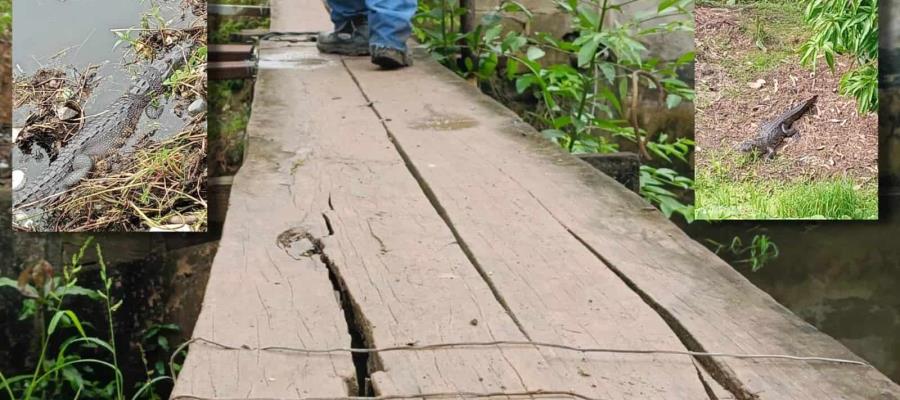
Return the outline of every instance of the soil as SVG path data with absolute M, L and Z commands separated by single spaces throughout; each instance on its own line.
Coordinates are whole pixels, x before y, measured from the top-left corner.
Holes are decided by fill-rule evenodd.
M 877 179 L 878 118 L 876 114 L 861 116 L 857 113 L 855 99 L 837 93 L 841 75 L 852 67 L 852 58 L 836 57 L 834 74 L 821 59 L 815 70 L 801 65 L 798 50 L 809 34 L 800 12 L 789 12 L 776 8 L 727 8 L 697 7 L 695 11 L 696 25 L 696 115 L 697 171 L 708 168 L 714 160 L 720 161 L 735 144 L 756 135 L 759 124 L 777 115 L 803 100 L 819 95 L 815 109 L 795 124 L 801 135 L 787 140 L 774 160 L 731 164 L 729 173 L 734 180 L 754 176 L 764 179 L 797 180 L 847 176 L 856 178 L 863 182 Z M 750 86 L 760 80 L 766 81 L 759 89 Z M 758 37 L 763 37 L 764 51 L 757 46 Z

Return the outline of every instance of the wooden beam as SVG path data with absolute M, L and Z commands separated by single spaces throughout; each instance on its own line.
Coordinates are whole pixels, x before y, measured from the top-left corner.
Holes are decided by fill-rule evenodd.
M 675 332 L 683 345 L 697 351 L 836 357 L 859 360 L 851 351 L 785 309 L 707 249 L 695 242 L 646 202 L 541 137 L 530 125 L 422 53 L 414 66 L 398 72 L 395 80 L 360 60 L 346 61 L 411 165 L 472 252 L 526 327 L 530 326 L 536 338 L 546 337 L 581 345 L 597 341 L 612 345 L 629 345 L 618 336 L 640 335 L 646 347 L 673 346 L 655 327 L 655 322 L 636 306 L 624 312 L 643 323 L 615 322 L 610 308 L 595 306 L 598 296 L 604 296 L 600 303 L 620 302 L 630 297 L 606 286 L 612 281 L 624 282 Z M 871 366 L 785 360 L 751 360 L 721 357 L 699 357 L 710 375 L 739 399 L 839 399 L 900 398 L 900 387 Z M 561 229 L 584 247 L 580 251 L 562 241 L 553 233 Z M 552 307 L 556 304 L 582 305 L 582 317 L 561 317 L 576 307 Z M 641 361 L 629 358 L 621 363 L 621 373 L 628 374 Z M 653 368 L 641 370 L 649 380 L 658 381 Z M 585 249 L 598 261 L 592 264 L 580 255 Z M 396 79 L 403 79 L 403 90 L 397 90 Z M 542 301 L 531 299 L 536 293 Z
M 207 5 L 207 11 L 209 15 L 212 15 L 224 17 L 267 17 L 271 15 L 269 6 L 259 5 L 241 5 L 221 4 L 211 3 Z
M 221 62 L 208 62 L 207 67 L 208 79 L 213 80 L 244 79 L 249 79 L 255 77 L 255 63 L 251 61 L 225 61 Z
M 252 58 L 254 46 L 249 44 L 212 44 L 208 46 L 208 61 L 211 62 L 247 61 Z

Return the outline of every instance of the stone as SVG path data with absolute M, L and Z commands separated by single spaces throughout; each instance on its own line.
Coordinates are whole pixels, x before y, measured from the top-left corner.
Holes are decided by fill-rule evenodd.
M 207 102 L 203 99 L 197 99 L 188 106 L 187 110 L 189 115 L 194 116 L 202 113 L 207 110 Z
M 60 120 L 67 120 L 75 118 L 79 115 L 79 112 L 67 106 L 62 106 L 57 108 L 56 112 L 57 116 Z
M 14 170 L 12 173 L 12 187 L 14 191 L 16 191 L 22 188 L 26 182 L 26 178 L 24 172 L 20 170 Z

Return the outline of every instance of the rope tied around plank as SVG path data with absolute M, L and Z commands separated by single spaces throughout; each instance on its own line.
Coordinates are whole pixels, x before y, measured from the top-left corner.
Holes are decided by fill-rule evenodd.
M 798 361 L 810 361 L 868 366 L 872 366 L 864 361 L 827 357 L 772 354 L 745 354 L 718 352 L 705 352 L 685 350 L 629 349 L 609 348 L 586 348 L 546 342 L 532 341 L 516 341 L 504 340 L 480 342 L 452 342 L 420 345 L 412 344 L 374 348 L 360 348 L 342 347 L 319 349 L 310 349 L 281 346 L 268 346 L 256 348 L 245 346 L 234 347 L 200 337 L 196 337 L 187 341 L 178 347 L 172 358 L 191 343 L 202 343 L 228 350 L 270 351 L 279 352 L 309 354 L 356 353 L 368 354 L 401 351 L 430 351 L 457 348 L 473 348 L 510 346 L 533 347 L 559 349 L 583 353 L 645 354 L 659 354 L 748 359 L 780 359 Z
M 654 354 L 681 355 L 697 357 L 719 357 L 745 359 L 776 359 L 796 361 L 810 361 L 864 366 L 871 367 L 869 363 L 862 361 L 827 357 L 772 354 L 743 354 L 719 352 L 705 352 L 685 350 L 623 349 L 613 348 L 590 348 L 535 341 L 516 341 L 504 340 L 480 342 L 453 342 L 418 345 L 411 343 L 406 345 L 369 348 L 338 347 L 334 348 L 311 349 L 281 346 L 267 346 L 255 348 L 248 346 L 231 346 L 201 337 L 195 337 L 183 343 L 173 352 L 169 362 L 170 370 L 174 371 L 175 358 L 191 343 L 200 343 L 232 351 L 266 351 L 305 354 L 324 354 L 347 353 L 368 354 L 403 351 L 434 351 L 451 349 L 470 348 L 528 347 L 557 349 L 583 353 L 640 354 Z M 441 392 L 406 395 L 391 395 L 368 397 L 353 396 L 339 397 L 308 397 L 299 400 L 397 400 L 431 398 L 467 398 L 514 397 L 533 398 L 566 396 L 570 398 L 585 400 L 600 400 L 600 399 L 569 391 L 532 390 L 534 391 L 481 393 L 471 392 Z M 175 399 L 187 400 L 196 398 L 189 396 L 179 396 Z

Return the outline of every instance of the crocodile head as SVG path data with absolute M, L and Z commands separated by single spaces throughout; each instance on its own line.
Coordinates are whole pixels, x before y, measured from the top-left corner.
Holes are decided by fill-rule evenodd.
M 191 50 L 193 47 L 193 42 L 187 42 L 175 46 L 159 59 L 155 61 L 152 65 L 154 68 L 163 73 L 163 75 L 168 75 L 172 70 L 177 68 L 184 64 L 191 56 Z
M 129 92 L 134 95 L 144 95 L 157 89 L 162 86 L 162 81 L 177 68 L 184 64 L 190 55 L 190 51 L 193 46 L 193 42 L 188 42 L 174 47 L 158 59 L 152 62 L 144 72 L 139 81 L 134 84 Z

